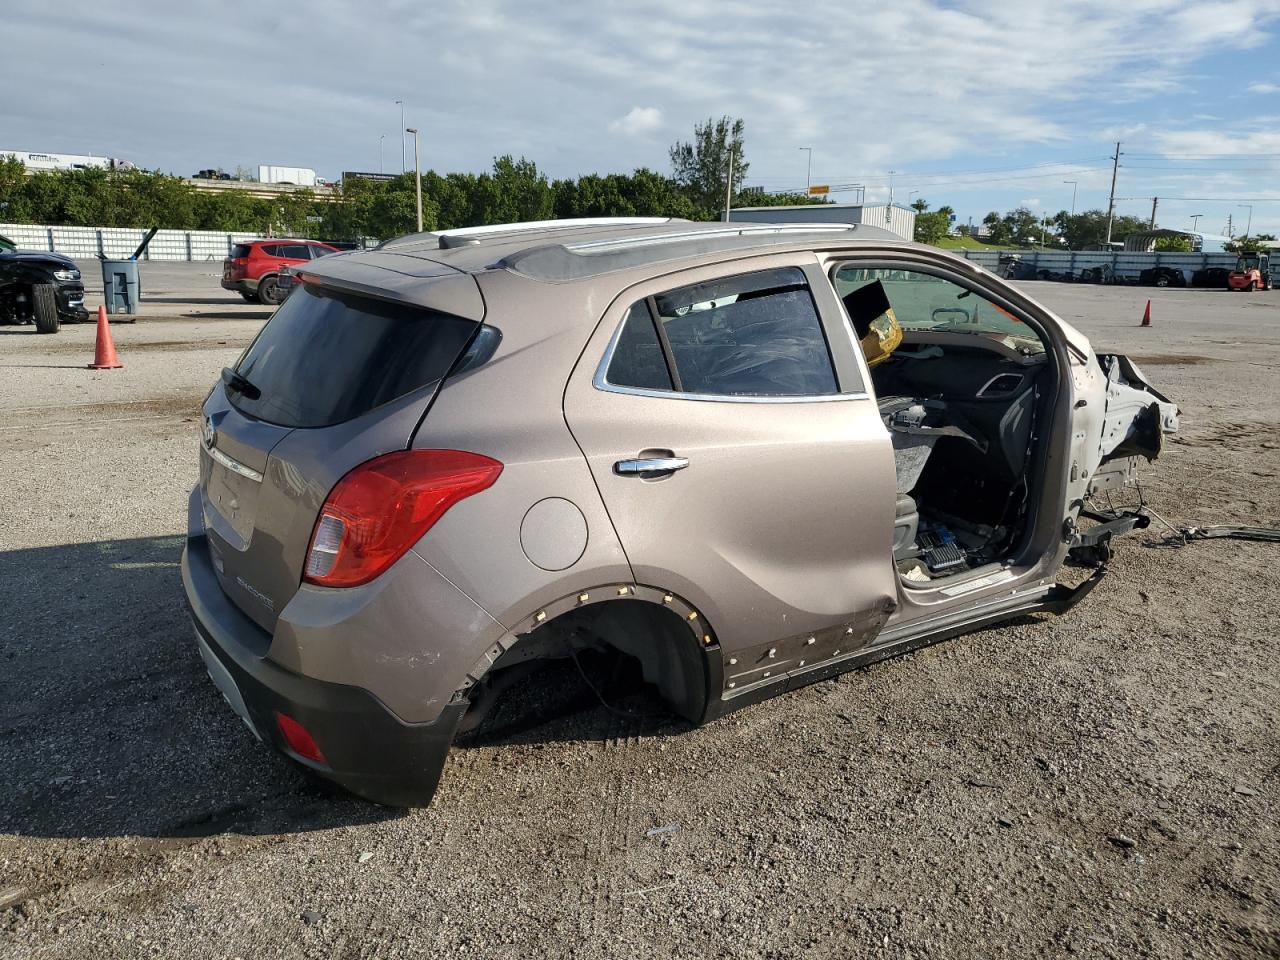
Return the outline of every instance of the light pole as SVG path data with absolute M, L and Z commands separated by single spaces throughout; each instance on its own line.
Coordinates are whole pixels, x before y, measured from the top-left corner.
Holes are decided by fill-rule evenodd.
M 888 170 L 889 178 L 889 190 L 888 205 L 892 207 L 893 201 L 893 178 L 896 171 L 892 170 Z
M 1197 214 L 1195 215 L 1191 215 L 1192 225 L 1192 232 L 1196 232 L 1198 225 L 1198 220 L 1205 215 L 1203 214 Z
M 386 134 L 381 134 L 379 140 L 379 173 L 384 173 L 384 145 Z
M 798 148 L 799 150 L 807 152 L 806 194 L 808 196 L 811 185 L 812 147 L 803 146 Z
M 1250 235 L 1252 210 L 1252 204 L 1238 204 L 1239 207 L 1247 208 L 1248 212 L 1246 230 L 1244 236 L 1247 237 Z
M 417 128 L 405 128 L 405 132 L 413 134 L 415 146 L 415 188 L 416 200 L 417 232 L 423 232 L 423 212 L 421 190 L 420 155 L 419 146 L 419 132 Z
M 406 159 L 406 146 L 404 132 L 401 133 L 402 144 L 402 174 L 407 172 Z M 400 106 L 400 123 L 402 130 L 405 130 L 404 125 L 404 102 L 401 98 L 394 102 Z
M 910 206 L 913 197 L 922 191 L 917 190 L 909 191 L 908 198 L 908 206 Z
M 729 146 L 728 181 L 726 188 L 726 203 L 724 217 L 724 222 L 729 222 L 731 213 L 732 191 L 734 172 L 734 167 L 735 153 L 734 146 L 731 142 Z
M 1063 184 L 1070 184 L 1073 186 L 1073 190 L 1071 208 L 1071 215 L 1074 216 L 1076 202 L 1078 183 L 1077 181 L 1068 181 L 1064 180 Z

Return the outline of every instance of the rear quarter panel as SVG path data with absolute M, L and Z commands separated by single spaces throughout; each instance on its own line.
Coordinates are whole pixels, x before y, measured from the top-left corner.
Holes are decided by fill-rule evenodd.
M 478 275 L 487 308 L 485 322 L 502 330 L 502 343 L 486 365 L 446 383 L 413 441 L 414 447 L 468 450 L 498 459 L 505 468 L 490 490 L 456 504 L 415 546 L 418 554 L 505 627 L 516 629 L 542 606 L 579 590 L 632 583 L 632 574 L 583 455 L 569 431 L 563 415 L 563 398 L 569 374 L 608 301 L 594 284 L 541 284 L 501 270 Z M 587 533 L 580 558 L 563 570 L 544 570 L 529 559 L 522 544 L 521 525 L 532 507 L 550 498 L 570 501 L 582 515 Z

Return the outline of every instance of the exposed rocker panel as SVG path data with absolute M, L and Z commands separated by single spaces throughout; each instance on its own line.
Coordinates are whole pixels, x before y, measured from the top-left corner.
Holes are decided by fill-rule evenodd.
M 795 689 L 892 657 L 902 655 L 949 638 L 997 624 L 1017 616 L 1040 612 L 1063 614 L 1090 593 L 1107 573 L 1107 567 L 1101 566 L 1086 580 L 1074 588 L 1055 585 L 1038 592 L 1030 592 L 990 607 L 987 613 L 949 623 L 941 622 L 923 632 L 903 635 L 866 648 L 854 654 L 845 654 L 814 666 L 791 672 L 780 678 L 725 694 L 713 707 L 718 717 L 769 698 L 784 690 Z
M 892 609 L 893 601 L 887 598 L 881 609 L 870 611 L 841 624 L 819 631 L 800 634 L 743 651 L 725 661 L 725 696 L 762 685 L 771 685 L 777 678 L 853 652 L 864 647 L 886 623 Z

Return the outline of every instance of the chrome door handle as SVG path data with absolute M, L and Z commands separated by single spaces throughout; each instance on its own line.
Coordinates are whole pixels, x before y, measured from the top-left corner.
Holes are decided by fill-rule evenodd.
M 614 468 L 615 473 L 621 476 L 643 476 L 653 474 L 667 474 L 683 469 L 689 465 L 688 457 L 671 457 L 621 460 L 615 463 Z

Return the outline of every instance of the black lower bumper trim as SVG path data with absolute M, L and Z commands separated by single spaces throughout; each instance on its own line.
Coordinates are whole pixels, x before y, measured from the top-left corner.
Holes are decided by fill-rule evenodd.
M 299 676 L 252 652 L 252 631 L 262 632 L 221 592 L 202 537 L 189 538 L 182 560 L 182 575 L 194 625 L 205 645 L 229 674 L 257 733 L 285 754 L 317 774 L 366 799 L 391 806 L 426 806 L 434 795 L 454 734 L 467 706 L 466 702 L 449 703 L 434 722 L 414 724 L 403 722 L 366 689 Z M 277 726 L 276 713 L 282 713 L 301 724 L 314 738 L 327 762 L 321 765 L 297 756 L 289 748 Z M 236 638 L 239 631 L 246 634 L 244 642 Z

